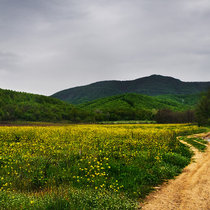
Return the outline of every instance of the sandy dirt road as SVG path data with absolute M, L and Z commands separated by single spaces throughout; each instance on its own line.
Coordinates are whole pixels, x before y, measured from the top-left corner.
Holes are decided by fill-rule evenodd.
M 160 189 L 152 193 L 148 196 L 143 204 L 140 204 L 143 210 L 172 210 L 170 209 L 177 210 L 210 210 L 210 142 L 206 151 L 207 152 L 201 153 L 196 148 L 192 148 L 195 153 L 193 157 L 194 161 L 183 170 L 183 173 L 175 178 L 177 179 L 171 180 L 167 183 L 163 184 Z M 206 134 L 199 135 L 205 137 L 208 139 L 210 138 L 210 133 Z

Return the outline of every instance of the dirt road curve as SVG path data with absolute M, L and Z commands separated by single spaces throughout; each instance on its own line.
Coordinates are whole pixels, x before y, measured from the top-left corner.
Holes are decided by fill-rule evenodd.
M 171 180 L 167 183 L 161 186 L 159 190 L 151 194 L 146 198 L 145 203 L 140 205 L 143 210 L 172 210 L 170 209 L 177 210 L 210 210 L 210 147 L 209 142 L 207 150 L 205 153 L 198 152 L 196 149 L 192 148 L 195 153 L 194 159 L 195 161 L 185 168 L 182 174 L 179 175 L 175 180 Z M 210 138 L 210 133 L 209 133 L 207 138 Z

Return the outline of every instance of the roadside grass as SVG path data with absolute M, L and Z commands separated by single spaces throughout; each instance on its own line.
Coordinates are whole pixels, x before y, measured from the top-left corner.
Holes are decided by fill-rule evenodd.
M 203 144 L 208 144 L 208 141 L 204 139 L 200 138 L 194 138 L 194 140 Z
M 200 138 L 195 138 L 181 137 L 180 139 L 188 143 L 200 151 L 203 152 L 206 150 L 207 146 L 205 144 L 209 143 L 208 142 Z

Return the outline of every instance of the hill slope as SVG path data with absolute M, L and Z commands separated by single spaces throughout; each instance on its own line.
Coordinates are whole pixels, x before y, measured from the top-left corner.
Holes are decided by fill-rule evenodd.
M 0 121 L 11 121 L 15 120 L 36 121 L 55 121 L 68 119 L 72 110 L 73 110 L 73 106 L 57 99 L 45 96 L 32 94 L 13 91 L 0 89 Z
M 127 81 L 106 81 L 98 82 L 83 86 L 67 89 L 56 93 L 51 96 L 71 103 L 77 104 L 87 102 L 96 99 L 105 97 L 128 93 L 137 93 L 144 94 L 152 96 L 167 94 L 194 94 L 199 93 L 206 90 L 210 86 L 210 82 L 184 82 L 177 79 L 171 77 L 167 77 L 159 75 L 152 75 L 152 76 L 140 78 L 135 80 Z
M 107 111 L 117 109 L 129 109 L 148 110 L 152 110 L 152 109 L 156 110 L 160 109 L 165 108 L 178 111 L 183 110 L 191 109 L 194 105 L 191 101 L 191 97 L 189 96 L 182 95 L 182 99 L 177 96 L 177 98 L 170 95 L 159 96 L 153 97 L 155 96 L 150 96 L 139 94 L 132 93 L 129 93 L 120 95 L 114 96 L 112 96 L 94 100 L 89 102 L 84 103 L 79 105 L 81 108 L 89 110 L 100 110 Z M 184 98 L 185 102 L 182 102 Z

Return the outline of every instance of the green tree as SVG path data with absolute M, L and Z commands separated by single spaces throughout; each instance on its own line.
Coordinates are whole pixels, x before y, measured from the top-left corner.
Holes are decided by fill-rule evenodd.
M 201 125 L 210 125 L 210 89 L 209 89 L 206 94 L 202 97 L 196 108 L 196 116 L 199 127 Z

